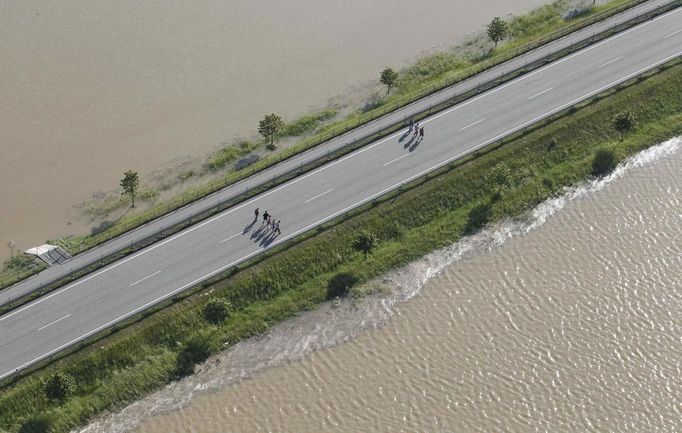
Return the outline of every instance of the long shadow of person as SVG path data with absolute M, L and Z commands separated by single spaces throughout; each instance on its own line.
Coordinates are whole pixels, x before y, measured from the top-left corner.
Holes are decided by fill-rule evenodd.
M 412 129 L 410 128 L 399 138 L 399 142 L 402 143 L 405 139 L 412 131 Z
M 416 149 L 421 142 L 421 139 L 417 138 L 418 139 L 414 140 L 413 144 L 410 146 L 409 151 L 412 152 Z
M 265 248 L 266 247 L 270 245 L 275 239 L 278 235 L 277 233 L 273 231 L 261 241 L 260 245 Z
M 410 139 L 404 144 L 404 149 L 407 149 L 414 144 L 416 137 L 415 135 L 412 135 Z
M 242 234 L 244 234 L 248 233 L 255 224 L 256 222 L 256 220 L 253 220 L 251 223 L 244 227 Z
M 263 226 L 261 226 L 251 234 L 250 238 L 253 239 L 257 239 L 263 230 Z

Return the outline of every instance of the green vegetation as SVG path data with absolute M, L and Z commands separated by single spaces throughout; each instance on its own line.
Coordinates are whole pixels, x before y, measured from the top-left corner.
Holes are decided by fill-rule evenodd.
M 364 230 L 361 230 L 357 236 L 354 242 L 353 246 L 359 251 L 363 252 L 365 254 L 365 258 L 369 254 L 376 248 L 378 244 L 378 240 L 375 234 L 372 232 Z
M 487 34 L 490 39 L 494 42 L 494 46 L 497 47 L 497 44 L 507 36 L 508 31 L 508 27 L 506 22 L 499 17 L 494 17 L 490 23 L 487 28 Z
M 380 79 L 381 83 L 387 86 L 387 94 L 389 94 L 392 87 L 396 86 L 399 76 L 399 74 L 389 67 L 387 67 L 381 72 Z
M 258 130 L 260 134 L 264 137 L 268 144 L 267 144 L 269 149 L 274 150 L 275 148 L 275 139 L 283 128 L 284 127 L 284 123 L 280 116 L 273 113 L 267 115 L 259 122 L 259 126 Z
M 611 121 L 612 126 L 620 135 L 621 142 L 624 138 L 625 134 L 630 132 L 634 130 L 636 125 L 635 119 L 631 112 L 627 110 L 615 114 Z
M 44 386 L 44 391 L 47 399 L 63 403 L 69 395 L 73 392 L 74 386 L 73 380 L 70 376 L 58 371 L 48 378 L 48 379 Z
M 242 157 L 249 154 L 259 146 L 257 144 L 247 140 L 241 140 L 239 143 L 226 146 L 215 154 L 210 157 L 208 161 L 208 165 L 211 170 L 216 170 L 224 168 L 228 164 L 232 163 Z
M 618 159 L 615 153 L 612 149 L 606 148 L 601 148 L 596 151 L 592 161 L 592 175 L 598 176 L 606 174 L 612 171 L 617 165 Z
M 195 364 L 229 343 L 265 332 L 273 324 L 308 309 L 325 300 L 348 292 L 349 286 L 361 284 L 387 271 L 406 264 L 437 248 L 449 245 L 486 224 L 510 216 L 517 216 L 554 194 L 591 176 L 595 148 L 611 149 L 620 159 L 682 132 L 682 66 L 678 65 L 603 99 L 590 103 L 538 129 L 524 133 L 499 148 L 494 146 L 474 157 L 451 165 L 440 171 L 355 212 L 352 218 L 341 217 L 317 234 L 311 234 L 287 249 L 276 247 L 272 255 L 249 267 L 241 267 L 205 289 L 211 291 L 211 296 L 229 301 L 233 308 L 226 320 L 217 326 L 204 320 L 205 307 L 209 300 L 206 296 L 192 296 L 69 356 L 5 388 L 0 396 L 0 428 L 15 432 L 42 416 L 50 417 L 53 433 L 65 432 L 105 410 L 114 410 L 193 370 Z M 62 403 L 46 398 L 43 391 L 44 382 L 57 371 L 73 378 L 75 389 Z M 639 121 L 639 128 L 622 141 L 609 123 L 613 115 L 628 107 Z M 504 163 L 510 172 L 504 195 L 493 201 L 498 186 L 487 174 Z M 355 242 L 362 231 L 374 234 L 378 243 L 368 256 L 355 248 Z
M 293 137 L 300 136 L 312 132 L 321 126 L 325 122 L 333 118 L 337 115 L 337 111 L 334 109 L 327 109 L 316 113 L 304 115 L 285 125 L 281 132 L 281 137 Z
M 539 46 L 598 20 L 613 15 L 642 0 L 612 0 L 601 6 L 583 8 L 579 14 L 565 13 L 569 3 L 565 0 L 557 0 L 553 4 L 541 7 L 525 15 L 512 18 L 509 22 L 509 37 L 494 50 L 476 48 L 477 41 L 470 41 L 451 52 L 441 52 L 421 59 L 414 65 L 401 72 L 397 85 L 398 91 L 341 120 L 319 125 L 318 133 L 305 139 L 293 146 L 264 158 L 252 153 L 235 163 L 234 170 L 222 178 L 185 192 L 167 202 L 163 202 L 144 212 L 121 217 L 108 229 L 88 236 L 78 237 L 71 242 L 60 243 L 73 255 L 78 254 L 162 215 L 241 180 L 257 171 L 262 170 L 296 154 L 307 150 L 323 142 L 438 90 Z M 30 275 L 31 271 L 15 272 L 0 272 L 0 287 L 5 287 Z M 105 206 L 99 205 L 92 215 L 105 216 L 122 205 L 122 200 L 108 200 Z M 219 168 L 228 164 L 217 160 L 214 167 Z M 573 20 L 577 16 L 581 16 L 580 20 Z
M 120 181 L 120 185 L 123 190 L 122 195 L 128 195 L 131 197 L 132 203 L 131 207 L 134 208 L 135 206 L 135 197 L 136 191 L 139 185 L 139 178 L 137 172 L 129 170 L 124 173 L 124 178 Z
M 224 322 L 228 317 L 229 313 L 231 309 L 231 305 L 229 301 L 220 298 L 212 297 L 207 302 L 203 309 L 203 316 L 208 322 L 216 325 Z

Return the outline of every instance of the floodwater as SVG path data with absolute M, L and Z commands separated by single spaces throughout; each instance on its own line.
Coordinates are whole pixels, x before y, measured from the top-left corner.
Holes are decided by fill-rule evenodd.
M 201 366 L 200 372 L 87 427 L 86 432 L 178 433 L 183 432 L 508 432 L 682 432 L 682 203 L 682 137 L 650 148 L 620 165 L 610 177 L 579 186 L 539 205 L 524 221 L 505 221 L 391 274 L 378 281 L 392 290 L 336 308 L 329 305 L 274 327 L 267 335 L 240 343 Z
M 10 255 L 4 245 L 11 239 L 24 249 L 54 237 L 85 233 L 99 222 L 81 218 L 74 206 L 91 198 L 93 193 L 117 189 L 124 170 L 137 170 L 144 179 L 155 170 L 190 157 L 199 161 L 223 142 L 255 133 L 258 120 L 267 112 L 281 113 L 286 119 L 326 103 L 330 97 L 377 78 L 380 70 L 387 65 L 399 67 L 428 50 L 453 45 L 464 35 L 481 29 L 492 16 L 519 13 L 542 4 L 547 0 L 487 0 L 367 1 L 291 0 L 170 2 L 161 0 L 85 1 L 58 2 L 29 0 L 0 2 L 0 213 L 0 260 Z

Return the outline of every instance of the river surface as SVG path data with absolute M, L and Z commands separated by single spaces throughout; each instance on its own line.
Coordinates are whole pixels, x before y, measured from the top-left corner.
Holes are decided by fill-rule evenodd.
M 579 186 L 541 204 L 523 221 L 504 221 L 378 280 L 391 291 L 336 308 L 327 305 L 274 327 L 267 335 L 236 344 L 234 348 L 208 361 L 198 373 L 87 427 L 87 433 L 134 431 L 138 433 L 225 432 L 673 432 L 682 431 L 682 139 L 678 138 L 644 151 L 619 166 L 611 176 Z
M 117 189 L 124 170 L 138 170 L 144 182 L 155 171 L 189 159 L 201 162 L 209 152 L 239 136 L 254 135 L 258 120 L 267 112 L 279 113 L 286 119 L 326 103 L 334 94 L 352 92 L 352 87 L 376 79 L 384 66 L 400 67 L 426 51 L 455 44 L 468 33 L 480 30 L 494 16 L 525 12 L 547 0 L 429 0 L 425 1 L 307 0 L 211 1 L 183 2 L 159 0 L 85 1 L 25 1 L 0 1 L 0 185 L 0 261 L 10 255 L 6 243 L 13 239 L 23 250 L 58 236 L 87 233 L 97 222 L 82 217 L 74 206 L 90 199 L 93 194 Z

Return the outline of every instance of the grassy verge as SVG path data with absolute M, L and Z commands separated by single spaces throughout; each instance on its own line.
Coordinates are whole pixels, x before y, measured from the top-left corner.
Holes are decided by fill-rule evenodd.
M 104 411 L 117 409 L 186 373 L 194 363 L 238 340 L 264 332 L 273 324 L 323 302 L 340 285 L 357 284 L 416 259 L 435 249 L 452 243 L 488 222 L 521 214 L 567 186 L 583 181 L 591 176 L 593 156 L 596 148 L 610 149 L 621 159 L 672 136 L 682 134 L 682 65 L 678 64 L 650 78 L 639 80 L 606 98 L 597 98 L 540 128 L 525 133 L 503 145 L 498 143 L 464 161 L 445 167 L 436 175 L 425 177 L 328 225 L 324 228 L 249 267 L 234 268 L 228 275 L 165 309 L 39 370 L 4 387 L 0 400 L 0 430 L 17 431 L 26 423 L 44 421 L 55 432 L 65 432 Z M 43 390 L 44 382 L 57 371 L 73 379 L 75 387 L 64 401 L 48 401 Z M 233 309 L 227 320 L 218 326 L 203 320 L 202 311 L 209 295 L 229 300 Z M 624 109 L 630 110 L 638 120 L 638 129 L 621 141 L 609 125 L 613 114 Z M 353 242 L 359 230 L 373 231 L 380 243 L 373 253 L 367 257 L 353 248 Z M 490 176 L 504 166 L 509 176 L 502 187 Z
M 171 200 L 161 203 L 142 213 L 125 217 L 113 224 L 108 224 L 95 234 L 64 240 L 58 243 L 73 255 L 83 252 L 167 213 L 203 197 L 306 150 L 434 92 L 539 46 L 641 2 L 641 0 L 613 0 L 602 6 L 587 9 L 580 14 L 578 19 L 563 19 L 568 3 L 564 0 L 558 0 L 550 5 L 544 6 L 520 17 L 513 18 L 510 23 L 510 38 L 498 48 L 492 50 L 483 46 L 472 50 L 474 43 L 470 41 L 469 47 L 460 47 L 459 54 L 448 52 L 435 54 L 422 59 L 402 73 L 398 90 L 393 96 L 379 99 L 340 121 L 332 121 L 337 115 L 333 109 L 307 115 L 295 120 L 286 126 L 283 136 L 301 136 L 313 131 L 317 133 L 288 148 L 262 159 L 252 152 L 260 145 L 248 141 L 230 145 L 210 157 L 207 163 L 208 169 L 215 170 L 231 166 L 234 170 L 224 177 L 183 193 Z M 6 270 L 0 273 L 0 288 L 9 286 L 33 274 L 31 270 L 14 271 Z M 115 197 L 105 210 L 122 205 L 119 197 Z M 147 199 L 152 203 L 158 196 L 158 191 L 149 190 Z M 182 173 L 177 179 L 194 177 L 197 173 Z

